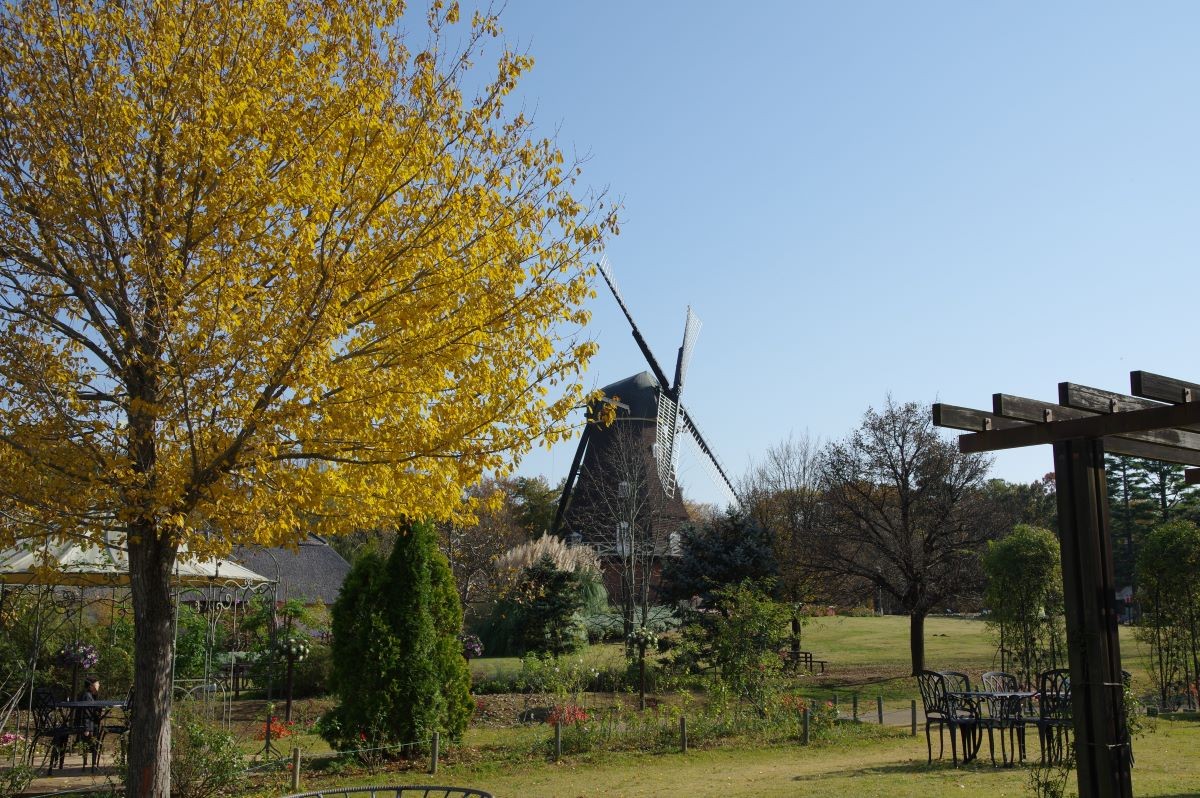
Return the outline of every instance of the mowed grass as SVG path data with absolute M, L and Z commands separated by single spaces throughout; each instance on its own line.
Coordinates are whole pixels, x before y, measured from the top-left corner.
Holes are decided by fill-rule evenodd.
M 969 767 L 953 768 L 948 758 L 927 764 L 924 731 L 914 738 L 907 732 L 906 708 L 886 731 L 863 735 L 853 731 L 811 746 L 788 744 L 756 746 L 732 741 L 681 753 L 594 752 L 566 757 L 556 764 L 545 755 L 550 732 L 544 724 L 507 728 L 479 728 L 468 731 L 467 750 L 449 754 L 437 776 L 385 774 L 331 781 L 351 784 L 435 781 L 446 784 L 481 787 L 499 797 L 554 798 L 641 796 L 671 797 L 808 796 L 839 798 L 946 798 L 950 796 L 1029 796 L 1030 767 L 994 768 L 987 757 Z M 827 674 L 800 678 L 801 689 L 814 695 L 859 693 L 863 718 L 871 719 L 875 694 L 896 701 L 917 696 L 910 663 L 907 617 L 824 617 L 811 620 L 804 630 L 804 648 L 831 662 Z M 1150 731 L 1135 740 L 1134 793 L 1140 797 L 1179 798 L 1200 796 L 1200 722 L 1194 714 L 1187 718 L 1150 720 Z M 998 666 L 992 634 L 981 620 L 937 616 L 926 621 L 926 663 L 931 668 L 965 670 L 973 676 Z M 1142 692 L 1149 686 L 1145 652 L 1127 628 L 1121 628 L 1123 662 Z M 476 678 L 510 676 L 521 668 L 517 658 L 487 658 L 470 663 Z M 621 662 L 620 645 L 593 646 L 580 655 L 589 663 Z M 1029 738 L 1031 758 L 1039 755 L 1035 733 Z M 1070 776 L 1067 795 L 1075 795 L 1074 775 Z
M 842 695 L 855 692 L 868 697 L 883 695 L 884 701 L 918 697 L 915 682 L 911 676 L 911 649 L 909 641 L 909 620 L 906 616 L 862 617 L 815 617 L 803 629 L 803 646 L 818 658 L 831 661 L 826 674 L 813 676 L 814 685 Z M 925 664 L 928 669 L 963 671 L 976 680 L 984 671 L 1001 669 L 995 634 L 982 619 L 953 616 L 929 616 L 925 623 Z M 1123 667 L 1132 673 L 1135 693 L 1144 694 L 1152 692 L 1146 648 L 1136 639 L 1133 626 L 1119 628 Z
M 816 673 L 802 682 L 801 691 L 819 697 L 837 696 L 844 702 L 857 692 L 864 707 L 879 695 L 892 705 L 919 697 L 912 677 L 908 616 L 859 617 L 837 616 L 811 618 L 802 631 L 802 648 L 829 662 L 825 673 Z M 929 616 L 925 623 L 925 665 L 931 669 L 967 671 L 974 679 L 983 672 L 1000 668 L 994 632 L 981 619 L 952 616 Z M 1122 663 L 1133 674 L 1135 690 L 1141 695 L 1150 691 L 1147 650 L 1135 639 L 1132 627 L 1120 627 Z M 509 678 L 521 670 L 520 658 L 484 658 L 470 662 L 475 680 Z M 623 649 L 619 644 L 592 645 L 578 655 L 587 663 L 602 667 L 622 663 Z
M 542 759 L 509 762 L 450 765 L 438 770 L 437 783 L 480 787 L 500 798 L 586 798 L 654 796 L 658 798 L 715 798 L 805 796 L 837 798 L 948 798 L 952 796 L 1029 796 L 1030 767 L 994 768 L 988 761 L 954 769 L 948 758 L 927 764 L 924 735 L 914 738 L 897 732 L 882 739 L 860 739 L 817 746 L 783 745 L 752 749 L 727 748 L 662 755 L 627 753 L 580 755 L 555 763 Z M 1194 755 L 1200 743 L 1200 722 L 1159 720 L 1154 731 L 1135 741 L 1134 793 L 1142 798 L 1180 798 L 1200 795 L 1200 761 Z M 1075 794 L 1073 775 L 1068 787 L 1068 795 Z

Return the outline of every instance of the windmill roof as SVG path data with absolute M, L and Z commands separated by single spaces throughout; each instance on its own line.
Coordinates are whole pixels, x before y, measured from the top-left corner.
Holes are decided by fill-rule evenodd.
M 655 377 L 648 370 L 605 386 L 602 390 L 606 397 L 617 397 L 621 403 L 629 407 L 628 416 L 634 418 L 655 418 L 657 413 L 657 398 L 659 386 Z
M 319 536 L 311 535 L 294 551 L 288 548 L 236 547 L 230 557 L 249 568 L 272 577 L 278 572 L 280 597 L 301 600 L 311 604 L 322 603 L 329 605 L 336 600 L 342 584 L 350 569 L 350 564 Z

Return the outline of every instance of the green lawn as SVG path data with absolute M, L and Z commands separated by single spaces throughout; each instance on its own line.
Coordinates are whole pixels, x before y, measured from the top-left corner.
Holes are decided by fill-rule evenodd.
M 884 695 L 885 701 L 918 697 L 912 677 L 908 618 L 901 616 L 869 617 L 839 617 L 814 618 L 803 630 L 803 645 L 818 657 L 831 661 L 828 674 L 814 676 L 814 683 L 843 695 L 856 692 L 864 696 Z M 997 647 L 991 632 L 982 620 L 932 615 L 925 622 L 925 667 L 936 670 L 957 670 L 967 672 L 974 679 L 984 671 L 999 669 Z M 1144 694 L 1152 691 L 1148 667 L 1148 654 L 1144 646 L 1137 641 L 1132 627 L 1120 627 L 1120 635 L 1123 665 L 1132 673 L 1135 692 Z
M 846 703 L 857 692 L 864 706 L 880 695 L 890 704 L 896 705 L 918 697 L 911 673 L 908 618 L 904 616 L 864 617 L 833 616 L 813 618 L 803 627 L 802 647 L 830 663 L 825 674 L 815 674 L 804 682 L 802 691 L 815 696 L 837 696 Z M 991 631 L 982 620 L 932 615 L 925 623 L 926 665 L 933 669 L 949 669 L 965 671 L 975 677 L 985 671 L 1000 668 Z M 1131 627 L 1121 627 L 1120 631 L 1124 665 L 1134 676 L 1135 690 L 1140 693 L 1150 692 L 1146 650 L 1135 639 Z M 485 658 L 471 661 L 472 673 L 476 680 L 509 677 L 520 670 L 519 658 Z M 621 662 L 622 648 L 618 643 L 590 647 L 579 655 L 587 662 L 601 665 Z
M 477 681 L 512 677 L 521 671 L 521 659 L 517 657 L 485 657 L 471 660 L 469 664 L 473 679 Z M 602 668 L 624 664 L 624 649 L 622 645 L 613 643 L 589 646 L 574 656 L 581 658 L 587 665 Z
M 907 618 L 889 617 L 825 617 L 812 620 L 804 629 L 804 647 L 830 662 L 828 673 L 799 679 L 800 690 L 818 696 L 839 695 L 844 719 L 849 713 L 850 695 L 860 696 L 860 717 L 873 721 L 876 695 L 884 696 L 890 729 L 859 734 L 857 726 L 813 746 L 717 741 L 710 747 L 696 739 L 691 753 L 594 752 L 563 757 L 562 763 L 552 763 L 545 754 L 550 732 L 545 724 L 470 729 L 465 747 L 448 747 L 437 777 L 425 776 L 418 763 L 406 773 L 346 776 L 308 774 L 305 787 L 314 788 L 337 784 L 436 783 L 471 785 L 489 790 L 499 798 L 553 796 L 839 796 L 857 798 L 919 796 L 923 798 L 970 795 L 1028 796 L 1029 767 L 993 769 L 985 754 L 984 763 L 956 770 L 946 760 L 927 764 L 924 735 L 908 736 L 908 705 L 917 692 L 910 671 Z M 1152 731 L 1135 740 L 1134 794 L 1162 798 L 1200 797 L 1200 720 L 1192 718 L 1151 721 Z M 975 676 L 998 665 L 989 631 L 980 620 L 936 616 L 926 622 L 926 654 L 928 667 L 964 670 Z M 1125 665 L 1142 689 L 1149 687 L 1145 653 L 1125 628 L 1121 630 Z M 470 663 L 476 679 L 515 674 L 521 663 L 515 658 L 484 658 Z M 619 645 L 595 646 L 580 654 L 589 664 L 620 663 L 622 654 Z M 324 744 L 302 738 L 287 744 L 306 742 L 306 754 L 317 754 Z M 1031 743 L 1033 757 L 1037 755 L 1036 737 Z M 1074 794 L 1073 775 L 1067 795 Z
M 838 742 L 820 746 L 783 745 L 746 750 L 729 748 L 658 755 L 630 753 L 581 755 L 556 764 L 542 758 L 445 765 L 433 782 L 480 787 L 501 798 L 644 797 L 733 798 L 737 796 L 818 796 L 861 798 L 945 798 L 968 795 L 1003 796 L 1028 796 L 1029 767 L 994 768 L 987 762 L 955 770 L 948 760 L 926 764 L 925 740 L 896 733 L 885 738 Z M 1153 732 L 1135 741 L 1134 791 L 1140 798 L 1180 798 L 1200 795 L 1200 761 L 1193 755 L 1200 745 L 1200 722 L 1159 720 Z M 393 783 L 404 780 L 391 775 L 373 779 L 355 778 L 344 783 Z M 425 775 L 409 774 L 409 783 L 428 779 Z M 1073 779 L 1067 794 L 1075 793 Z

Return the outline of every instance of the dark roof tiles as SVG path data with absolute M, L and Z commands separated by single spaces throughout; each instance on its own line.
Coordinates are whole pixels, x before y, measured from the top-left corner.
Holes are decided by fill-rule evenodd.
M 287 548 L 235 547 L 230 558 L 261 575 L 274 579 L 279 576 L 279 599 L 298 599 L 310 604 L 321 603 L 329 605 L 336 600 L 342 584 L 350 569 L 350 564 L 322 539 L 315 535 L 309 535 L 294 552 Z

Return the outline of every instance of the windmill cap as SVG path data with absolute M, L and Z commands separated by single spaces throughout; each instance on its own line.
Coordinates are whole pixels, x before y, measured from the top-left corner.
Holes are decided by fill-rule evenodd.
M 601 389 L 606 397 L 618 397 L 620 402 L 629 407 L 628 413 L 620 413 L 621 417 L 653 419 L 657 418 L 657 399 L 659 388 L 658 382 L 648 370 L 608 385 Z

